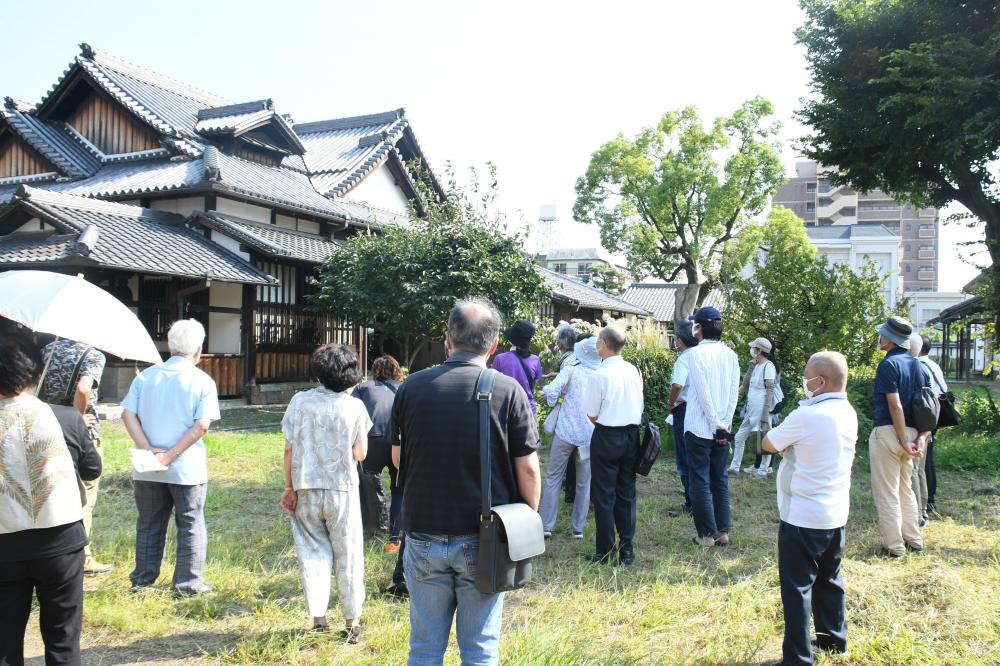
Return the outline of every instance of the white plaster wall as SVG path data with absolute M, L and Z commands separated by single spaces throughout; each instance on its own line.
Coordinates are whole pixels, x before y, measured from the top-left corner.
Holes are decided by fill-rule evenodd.
M 408 199 L 400 188 L 396 186 L 395 181 L 387 166 L 383 164 L 365 178 L 344 196 L 355 201 L 366 203 L 378 207 L 402 213 L 407 213 Z
M 227 313 L 209 313 L 209 328 L 208 353 L 227 354 L 239 354 L 241 338 L 240 333 L 240 315 Z M 209 306 L 216 307 L 241 308 L 242 303 L 242 285 L 231 283 L 213 282 L 209 289 Z
M 187 197 L 176 199 L 162 199 L 154 200 L 149 204 L 152 209 L 176 213 L 186 216 L 195 211 L 204 211 L 204 197 Z
M 270 224 L 271 218 L 271 209 L 264 207 L 250 204 L 221 197 L 216 200 L 216 211 L 267 224 Z
M 232 251 L 244 259 L 248 261 L 250 260 L 249 253 L 240 250 L 240 242 L 216 230 L 211 230 L 211 240 L 216 243 Z
M 277 214 L 275 217 L 276 226 L 287 229 L 294 230 L 297 228 L 296 223 L 296 218 L 287 215 Z
M 51 230 L 55 228 L 43 222 L 37 218 L 33 218 L 18 228 L 14 230 L 14 233 L 19 232 L 25 232 L 45 230 Z
M 297 222 L 297 227 L 299 231 L 316 234 L 320 234 L 320 224 L 317 222 L 299 219 Z

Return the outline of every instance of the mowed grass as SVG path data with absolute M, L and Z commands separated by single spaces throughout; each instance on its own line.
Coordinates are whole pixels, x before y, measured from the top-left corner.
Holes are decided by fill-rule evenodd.
M 361 646 L 342 645 L 334 635 L 309 632 L 288 522 L 276 506 L 281 489 L 282 438 L 277 431 L 209 434 L 210 483 L 206 510 L 209 533 L 207 577 L 219 590 L 208 598 L 179 599 L 169 591 L 175 547 L 172 534 L 158 588 L 134 595 L 127 580 L 133 561 L 135 511 L 127 462 L 128 439 L 119 426 L 109 426 L 105 433 L 106 469 L 94 525 L 96 555 L 118 567 L 109 577 L 87 580 L 83 637 L 85 664 L 166 663 L 272 664 L 397 664 L 405 662 L 408 640 L 408 604 L 378 594 L 388 581 L 395 557 L 382 553 L 382 541 L 371 541 L 366 548 L 366 628 Z M 773 481 L 738 477 L 731 482 L 735 523 L 733 546 L 703 550 L 689 543 L 694 530 L 690 518 L 667 516 L 681 501 L 679 480 L 668 452 L 647 479 L 640 478 L 636 565 L 626 568 L 584 564 L 580 556 L 594 547 L 592 517 L 582 544 L 570 538 L 565 504 L 547 553 L 537 560 L 533 585 L 506 597 L 501 648 L 503 664 L 752 664 L 780 656 L 782 622 L 776 563 L 777 516 Z M 891 561 L 876 554 L 878 539 L 864 458 L 855 467 L 845 571 L 852 664 L 1000 664 L 1000 476 L 941 472 L 938 506 L 943 517 L 927 525 L 925 553 Z M 342 623 L 334 594 L 330 625 Z M 446 663 L 460 663 L 453 638 Z M 820 657 L 817 663 L 846 663 Z

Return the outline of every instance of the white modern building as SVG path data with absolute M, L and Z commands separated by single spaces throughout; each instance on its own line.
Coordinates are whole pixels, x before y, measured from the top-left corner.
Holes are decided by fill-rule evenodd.
M 816 247 L 819 254 L 826 257 L 831 263 L 847 265 L 858 271 L 869 261 L 874 263 L 881 274 L 887 278 L 883 294 L 890 307 L 894 307 L 902 294 L 903 286 L 898 270 L 900 259 L 900 237 L 882 225 L 831 225 L 829 226 L 807 226 L 806 231 L 811 241 Z
M 576 278 L 583 283 L 589 282 L 593 267 L 597 265 L 606 265 L 625 273 L 626 267 L 609 252 L 599 247 L 586 247 L 584 248 L 551 248 L 543 255 L 539 257 L 539 262 L 545 267 L 552 271 Z

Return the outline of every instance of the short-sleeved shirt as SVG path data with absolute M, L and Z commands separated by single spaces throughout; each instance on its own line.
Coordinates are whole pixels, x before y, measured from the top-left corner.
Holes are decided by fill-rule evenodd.
M 906 427 L 914 427 L 911 405 L 913 397 L 925 380 L 925 372 L 929 378 L 929 373 L 921 362 L 909 355 L 908 350 L 897 348 L 888 352 L 877 367 L 875 379 L 874 414 L 874 426 L 892 425 L 886 394 L 897 393 L 904 411 Z
M 533 393 L 533 385 L 544 375 L 538 356 L 533 354 L 526 357 L 521 357 L 514 351 L 499 354 L 493 359 L 492 368 L 515 380 L 525 392 L 532 412 L 538 412 Z M 527 376 L 524 371 L 525 366 L 528 371 Z
M 479 406 L 475 393 L 476 384 L 485 364 L 481 356 L 456 351 L 444 364 L 412 374 L 403 382 L 394 401 L 391 434 L 392 445 L 402 447 L 400 477 L 403 490 L 402 528 L 407 531 L 439 535 L 478 535 L 481 504 L 479 433 Z M 510 377 L 497 375 L 490 405 L 491 445 L 491 502 L 494 506 L 521 501 L 512 460 L 533 454 L 538 446 L 537 424 L 522 388 Z
M 173 356 L 164 363 L 148 368 L 134 379 L 128 392 L 121 404 L 124 409 L 137 415 L 147 439 L 153 448 L 171 449 L 197 419 L 219 420 L 220 416 L 216 385 L 210 376 L 195 366 L 191 360 L 182 356 Z M 187 485 L 208 483 L 207 458 L 203 440 L 199 439 L 179 456 L 165 471 L 151 472 L 132 472 L 135 480 Z
M 367 409 L 362 401 L 344 392 L 335 392 L 323 386 L 297 393 L 290 401 L 282 421 L 282 430 L 291 447 L 291 469 L 292 485 L 295 490 L 319 489 L 338 491 L 348 491 L 358 486 L 359 480 L 352 449 L 356 442 L 365 440 L 372 425 Z
M 604 359 L 590 379 L 585 399 L 585 408 L 587 416 L 596 418 L 598 424 L 610 427 L 620 427 L 640 424 L 644 405 L 642 378 L 635 366 L 625 360 L 619 355 L 613 355 Z
M 814 529 L 836 529 L 844 526 L 848 518 L 852 467 L 857 437 L 857 416 L 845 393 L 825 393 L 805 401 L 780 424 L 766 435 L 774 448 L 783 454 L 777 476 L 777 500 L 781 521 L 800 527 Z
M 86 412 L 96 418 L 101 378 L 106 364 L 106 359 L 103 353 L 92 347 L 70 340 L 58 340 L 45 346 L 42 354 L 46 359 L 51 355 L 42 385 L 38 392 L 38 397 L 46 403 L 57 405 L 72 406 L 76 389 L 75 385 L 70 387 L 76 369 L 79 364 L 79 372 L 76 378 L 76 384 L 81 378 L 90 377 L 93 381 L 91 399 L 86 408 Z M 100 426 L 98 421 L 89 429 L 92 440 L 100 436 Z
M 373 423 L 367 435 L 371 438 L 387 438 L 389 433 L 389 424 L 391 417 L 392 406 L 395 399 L 395 394 L 402 382 L 391 380 L 369 380 L 361 384 L 354 389 L 352 395 L 363 402 Z
M 689 360 L 690 356 L 687 349 L 681 352 L 676 359 L 673 368 L 671 376 L 671 384 L 683 387 L 678 395 L 677 402 L 682 403 L 687 401 L 687 397 L 688 391 L 687 382 L 689 370 Z

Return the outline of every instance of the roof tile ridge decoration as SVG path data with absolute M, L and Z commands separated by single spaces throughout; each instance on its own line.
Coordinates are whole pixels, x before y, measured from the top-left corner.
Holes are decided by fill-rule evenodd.
M 22 113 L 30 113 L 34 111 L 35 107 L 31 104 L 25 101 L 9 96 L 4 96 L 4 105 L 6 108 L 21 112 Z
M 141 119 L 160 134 L 179 138 L 182 136 L 180 130 L 145 107 L 140 101 L 135 99 L 111 80 L 97 63 L 82 57 L 78 57 L 79 64 L 90 76 L 95 83 L 125 107 L 129 111 Z
M 210 107 L 198 110 L 196 114 L 198 120 L 202 120 L 237 115 L 243 115 L 265 110 L 269 110 L 273 111 L 273 101 L 268 97 L 267 99 L 257 100 L 233 104 Z
M 110 68 L 125 75 L 132 76 L 198 102 L 213 106 L 223 106 L 232 103 L 228 99 L 149 69 L 129 62 L 101 50 L 97 49 L 86 43 L 80 43 L 81 52 L 78 61 L 82 58 Z
M 384 124 L 404 119 L 405 115 L 405 108 L 401 107 L 394 110 L 372 114 L 294 124 L 292 129 L 299 134 L 309 134 L 350 129 L 372 125 Z
M 27 183 L 34 183 L 51 182 L 59 180 L 60 176 L 59 172 L 47 172 L 45 173 L 33 174 L 21 176 L 13 176 L 0 178 L 0 186 L 24 184 Z
M 35 206 L 47 208 L 51 206 L 59 208 L 68 208 L 112 215 L 120 217 L 154 219 L 163 223 L 173 223 L 183 220 L 183 216 L 173 213 L 90 197 L 58 192 L 22 185 L 15 195 L 19 200 L 32 202 Z

